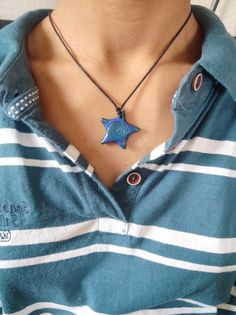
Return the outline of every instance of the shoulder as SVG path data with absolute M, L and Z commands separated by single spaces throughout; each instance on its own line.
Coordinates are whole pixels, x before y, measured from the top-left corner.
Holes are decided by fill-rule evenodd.
M 5 60 L 8 59 L 9 55 L 9 48 L 11 48 L 8 42 L 9 36 L 8 36 L 9 34 L 7 29 L 9 28 L 10 24 L 11 24 L 15 21 L 13 20 L 0 19 L 0 79 L 2 76 L 2 67 L 4 63 Z M 6 70 L 8 67 L 7 65 Z M 1 82 L 1 78 L 0 80 Z
M 4 27 L 13 21 L 14 20 L 1 20 L 0 18 L 0 29 Z

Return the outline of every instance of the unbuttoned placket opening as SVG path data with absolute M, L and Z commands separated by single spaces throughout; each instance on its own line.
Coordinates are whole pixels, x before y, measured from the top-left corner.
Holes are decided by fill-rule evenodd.
M 168 153 L 168 149 L 172 149 L 173 146 L 179 143 L 190 129 L 194 127 L 194 130 L 212 104 L 219 90 L 214 89 L 212 84 L 209 88 L 207 96 L 202 103 L 197 106 L 186 109 L 174 108 L 173 112 L 176 124 L 175 127 L 175 131 L 170 139 L 156 148 L 158 153 L 155 155 L 149 153 L 142 159 L 129 168 L 121 174 L 119 176 L 111 188 L 109 189 L 105 186 L 96 173 L 92 165 L 88 163 L 85 158 L 72 144 L 67 141 L 61 133 L 45 121 L 42 121 L 40 114 L 40 104 L 38 103 L 34 111 L 29 112 L 22 120 L 25 123 L 37 134 L 41 136 L 46 136 L 52 145 L 62 154 L 76 165 L 82 168 L 83 172 L 87 174 L 93 184 L 97 186 L 96 190 L 98 194 L 97 199 L 102 198 L 98 195 L 102 194 L 106 201 L 108 209 L 107 211 L 109 216 L 109 209 L 111 210 L 110 214 L 114 218 L 127 222 L 131 211 L 135 201 L 135 199 L 141 188 L 145 183 L 145 178 L 148 176 L 149 172 L 142 167 L 143 164 L 153 162 L 162 156 L 163 160 Z M 134 171 L 138 172 L 143 180 L 137 185 L 129 185 L 127 182 L 127 176 Z M 175 98 L 176 103 L 179 98 Z
M 211 100 L 214 96 L 215 90 L 213 86 L 214 79 L 209 77 L 202 67 L 196 62 L 182 80 L 172 100 L 172 107 L 175 124 L 175 129 L 173 135 L 165 142 L 158 146 L 117 177 L 111 189 L 108 189 L 99 178 L 94 168 L 76 148 L 72 144 L 68 142 L 62 134 L 46 121 L 42 120 L 40 102 L 36 85 L 32 87 L 32 78 L 29 68 L 25 74 L 26 77 L 25 82 L 29 82 L 30 86 L 27 91 L 25 85 L 20 92 L 18 88 L 19 95 L 3 106 L 7 115 L 13 119 L 21 121 L 29 126 L 37 135 L 45 137 L 56 150 L 76 166 L 80 167 L 84 173 L 88 176 L 92 184 L 96 185 L 97 197 L 98 203 L 102 196 L 106 202 L 108 210 L 107 214 L 126 222 L 140 188 L 145 184 L 145 177 L 149 174 L 142 167 L 143 164 L 153 162 L 161 156 L 165 156 L 171 148 L 180 142 L 191 128 L 198 125 L 200 120 L 207 108 L 211 106 Z M 191 87 L 191 80 L 202 71 L 204 72 L 203 83 L 203 87 L 197 91 L 193 91 Z M 126 179 L 132 171 L 136 171 L 141 175 L 142 179 L 138 185 L 130 185 Z M 23 49 L 15 66 L 19 70 L 27 62 L 27 58 L 26 51 Z M 14 81 L 19 87 L 21 84 Z M 32 96 L 32 101 L 27 98 Z M 32 102 L 27 106 L 27 101 Z M 22 97 L 22 102 L 18 100 Z

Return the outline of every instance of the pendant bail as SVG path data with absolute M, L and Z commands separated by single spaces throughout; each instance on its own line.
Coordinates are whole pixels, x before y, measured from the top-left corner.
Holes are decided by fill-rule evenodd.
M 116 109 L 117 115 L 118 113 L 119 118 L 122 118 L 123 114 L 122 116 L 122 112 L 121 108 L 117 107 Z

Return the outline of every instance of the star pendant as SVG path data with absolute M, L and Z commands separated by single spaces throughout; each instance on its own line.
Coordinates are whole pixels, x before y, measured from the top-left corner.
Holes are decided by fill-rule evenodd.
M 103 124 L 106 129 L 106 133 L 104 137 L 101 142 L 103 144 L 113 142 L 115 142 L 120 145 L 121 148 L 126 149 L 126 143 L 129 136 L 133 133 L 137 132 L 141 129 L 137 127 L 128 123 L 125 119 L 125 112 L 121 111 L 119 115 L 116 117 L 112 119 L 101 118 L 100 120 Z

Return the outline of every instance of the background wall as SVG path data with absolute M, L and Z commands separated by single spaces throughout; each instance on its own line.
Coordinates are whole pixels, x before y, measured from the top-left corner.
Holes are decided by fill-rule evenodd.
M 53 8 L 56 4 L 58 0 L 16 0 L 0 0 L 0 19 L 14 19 L 26 11 L 35 9 L 40 8 Z M 236 0 L 221 0 L 217 8 L 215 13 L 219 16 L 225 25 L 228 31 L 234 36 L 236 36 Z M 192 4 L 198 4 L 210 8 L 213 0 L 191 0 Z

